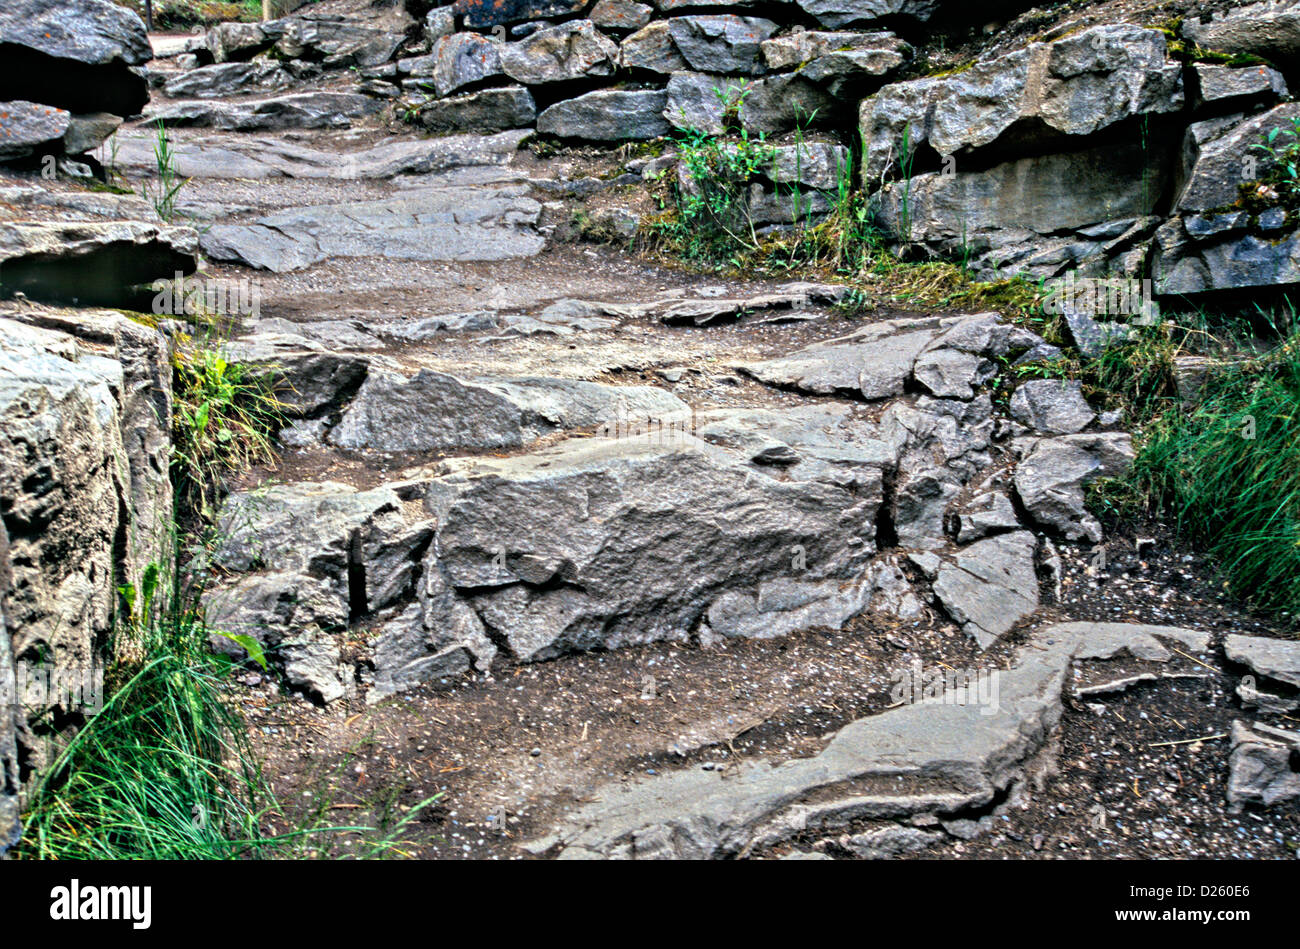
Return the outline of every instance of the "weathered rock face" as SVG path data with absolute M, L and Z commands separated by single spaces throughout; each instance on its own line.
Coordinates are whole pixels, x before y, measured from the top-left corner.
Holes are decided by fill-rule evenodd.
M 1172 113 L 1182 109 L 1184 98 L 1181 66 L 1166 58 L 1167 44 L 1163 33 L 1131 26 L 1113 25 L 1092 28 L 1052 43 L 1039 43 L 992 60 L 984 60 L 953 76 L 890 85 L 861 105 L 861 130 L 869 155 L 863 178 L 873 182 L 897 164 L 901 154 L 905 128 L 912 150 L 926 144 L 938 155 L 958 158 L 994 145 L 1063 144 L 1067 139 L 1089 136 L 1133 116 Z
M 962 625 L 965 632 L 986 649 L 1039 606 L 1038 581 L 1034 564 L 1037 541 L 1031 533 L 1021 531 L 980 541 L 963 550 L 954 561 L 941 567 L 934 585 L 934 593 L 948 613 Z
M 1182 22 L 1181 36 L 1206 49 L 1232 54 L 1254 55 L 1290 68 L 1300 61 L 1300 11 L 1294 3 L 1277 3 L 1261 2 L 1226 10 L 1206 19 L 1191 17 Z
M 492 89 L 431 101 L 420 109 L 419 120 L 424 127 L 436 132 L 469 131 L 480 133 L 527 127 L 539 120 L 533 95 L 524 87 L 512 86 Z
M 0 317 L 0 491 L 5 499 L 0 509 L 9 542 L 0 572 L 6 576 L 3 608 L 11 655 L 18 663 L 39 664 L 69 676 L 88 674 L 103 662 L 119 585 L 138 582 L 143 566 L 157 559 L 166 542 L 163 532 L 171 513 L 167 436 L 170 420 L 170 359 L 159 335 L 116 314 L 102 313 L 60 321 L 81 337 Z M 51 711 L 46 708 L 27 708 L 18 726 L 31 763 L 38 771 L 44 764 L 43 743 L 30 744 L 22 737 L 27 722 Z M 74 717 L 85 709 L 56 707 Z M 5 314 L 27 319 L 26 311 Z
M 501 70 L 510 78 L 527 86 L 574 80 L 589 77 L 603 77 L 612 75 L 618 58 L 618 47 L 613 41 L 601 34 L 588 19 L 540 29 L 519 41 L 502 45 L 500 55 Z
M 108 112 L 123 116 L 136 115 L 148 100 L 147 82 L 131 69 L 153 58 L 143 22 L 134 13 L 106 0 L 85 0 L 74 4 L 61 0 L 13 0 L 0 9 L 0 56 L 7 66 L 0 76 L 0 101 L 15 100 L 35 101 L 77 113 Z
M 133 221 L 93 222 L 17 222 L 0 222 L 0 277 L 6 286 L 39 299 L 66 301 L 75 299 L 83 304 L 122 304 L 129 299 L 131 288 L 157 280 L 171 278 L 177 271 L 188 275 L 196 270 L 198 235 L 192 228 Z
M 642 140 L 658 138 L 668 133 L 671 127 L 663 117 L 667 96 L 662 90 L 602 90 L 557 103 L 543 111 L 537 118 L 537 129 L 541 133 L 559 137 L 601 141 Z
M 828 590 L 858 572 L 873 552 L 873 518 L 881 496 L 881 467 L 874 457 L 851 457 L 834 464 L 835 473 L 815 464 L 808 480 L 777 480 L 768 469 L 684 434 L 660 443 L 653 437 L 573 443 L 518 459 L 453 462 L 430 486 L 427 503 L 439 523 L 432 551 L 449 583 L 464 592 L 482 620 L 517 659 L 537 661 L 571 650 L 691 637 L 710 602 L 731 591 L 757 592 L 761 580 L 784 577 Z
M 210 259 L 233 261 L 279 273 L 300 269 L 330 257 L 382 256 L 420 260 L 489 260 L 538 254 L 544 242 L 532 227 L 541 211 L 537 201 L 525 196 L 526 187 L 510 184 L 495 188 L 429 187 L 409 189 L 397 197 L 372 201 L 302 208 L 269 215 L 250 225 L 216 225 L 202 235 L 201 246 Z
M 1110 146 L 1070 153 L 1056 153 L 1013 161 L 982 171 L 953 174 L 935 172 L 886 186 L 876 197 L 879 224 L 895 240 L 917 242 L 954 257 L 966 257 L 981 274 L 1008 267 L 1016 272 L 1052 277 L 1097 259 L 1108 260 L 1132 244 L 1135 234 L 1150 235 L 1159 219 L 1149 217 L 1164 188 L 1163 163 L 1148 164 L 1152 154 L 1140 146 Z
M 434 85 L 439 96 L 447 96 L 459 89 L 502 74 L 498 45 L 486 38 L 472 33 L 456 33 L 441 38 L 435 48 Z
M 71 123 L 71 116 L 66 111 L 37 103 L 24 101 L 0 103 L 0 160 L 26 157 L 38 151 L 48 151 L 56 143 L 61 142 Z
M 1014 476 L 1017 493 L 1025 509 L 1037 523 L 1072 540 L 1086 538 L 1096 544 L 1102 537 L 1100 525 L 1086 509 L 1084 487 L 1095 478 L 1117 476 L 1126 471 L 1134 456 L 1130 436 L 1119 433 L 1069 435 L 1035 441 L 1018 465 Z
M 1157 231 L 1152 271 L 1158 293 L 1190 293 L 1300 283 L 1300 243 L 1279 200 L 1271 210 L 1251 211 L 1242 206 L 1242 191 L 1268 187 L 1255 184 L 1275 170 L 1274 158 L 1256 147 L 1275 128 L 1290 128 L 1292 120 L 1300 116 L 1300 108 L 1285 103 L 1253 117 L 1230 116 L 1197 123 L 1188 128 L 1184 149 L 1183 184 L 1175 205 L 1176 214 Z
M 410 379 L 397 373 L 373 370 L 329 437 L 330 442 L 347 449 L 385 452 L 501 449 L 528 444 L 551 432 L 613 424 L 620 418 L 635 417 L 682 424 L 690 418 L 690 407 L 664 390 L 645 386 L 615 387 L 586 382 L 555 379 L 466 380 L 427 370 Z M 431 404 L 440 407 L 437 414 L 428 412 Z
M 1010 408 L 1013 418 L 1044 434 L 1055 435 L 1075 434 L 1088 426 L 1096 416 L 1082 396 L 1081 385 L 1078 381 L 1069 381 L 1044 379 L 1023 382 L 1013 394 Z
M 775 22 L 761 18 L 730 15 L 681 16 L 669 20 L 669 35 L 691 68 L 698 71 L 719 74 L 757 75 L 766 71 L 760 54 L 761 44 L 778 28 Z

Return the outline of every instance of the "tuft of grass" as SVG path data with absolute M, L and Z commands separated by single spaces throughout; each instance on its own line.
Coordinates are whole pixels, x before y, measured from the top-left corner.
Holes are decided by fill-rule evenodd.
M 215 517 L 215 500 L 223 476 L 228 472 L 276 459 L 272 435 L 283 423 L 283 406 L 265 377 L 253 375 L 245 366 L 229 362 L 211 341 L 180 340 L 173 355 L 173 425 L 172 475 L 181 507 L 206 522 Z
M 1197 403 L 1188 412 L 1174 406 L 1157 415 L 1144 431 L 1130 484 L 1155 512 L 1171 517 L 1179 530 L 1218 560 L 1228 590 L 1263 610 L 1300 615 L 1300 333 L 1269 354 L 1225 363 L 1212 372 Z
M 328 851 L 330 843 L 345 834 L 361 842 L 352 855 L 373 857 L 399 851 L 397 837 L 436 797 L 414 806 L 402 819 L 377 828 L 328 826 L 323 811 L 298 816 L 280 806 L 254 759 L 243 721 L 226 689 L 233 661 L 212 652 L 201 606 L 203 570 L 181 571 L 179 544 L 165 566 L 151 564 L 143 573 L 140 588 L 124 587 L 115 663 L 105 671 L 105 701 L 55 758 L 28 795 L 21 840 L 12 854 L 18 859 L 224 859 L 304 856 Z
M 155 131 L 154 152 L 156 166 L 157 184 L 152 184 L 147 181 L 141 184 L 141 194 L 144 199 L 150 202 L 161 219 L 167 223 L 174 223 L 176 216 L 176 203 L 181 190 L 190 180 L 180 178 L 175 169 L 175 155 L 172 149 L 165 123 L 160 118 L 156 123 Z

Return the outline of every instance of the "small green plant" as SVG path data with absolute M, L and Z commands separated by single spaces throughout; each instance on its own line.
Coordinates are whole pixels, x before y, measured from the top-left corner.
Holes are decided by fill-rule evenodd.
M 179 499 L 189 511 L 208 521 L 214 516 L 213 502 L 222 477 L 229 471 L 275 459 L 272 434 L 283 423 L 282 406 L 266 379 L 252 376 L 244 365 L 229 362 L 210 341 L 196 343 L 192 340 L 178 345 L 173 361 L 173 392 L 174 398 L 172 471 Z
M 680 134 L 677 144 L 684 177 L 670 187 L 672 212 L 657 223 L 658 234 L 687 259 L 707 264 L 734 263 L 740 254 L 756 251 L 760 244 L 750 206 L 750 187 L 767 173 L 777 154 L 761 134 L 752 136 L 744 126 L 744 103 L 749 88 L 736 86 L 714 90 L 722 106 L 721 135 L 690 128 Z
M 180 192 L 190 179 L 180 179 L 175 168 L 175 155 L 172 148 L 165 124 L 160 118 L 156 124 L 154 150 L 157 178 L 156 185 L 145 181 L 141 187 L 143 197 L 150 202 L 161 219 L 168 223 L 174 222 L 176 215 L 176 204 Z
M 1252 145 L 1251 149 L 1260 153 L 1271 162 L 1271 171 L 1256 183 L 1249 183 L 1242 186 L 1247 192 L 1246 197 L 1262 198 L 1265 204 L 1275 204 L 1293 207 L 1300 199 L 1300 118 L 1292 118 L 1290 127 L 1275 127 L 1268 132 L 1262 142 Z

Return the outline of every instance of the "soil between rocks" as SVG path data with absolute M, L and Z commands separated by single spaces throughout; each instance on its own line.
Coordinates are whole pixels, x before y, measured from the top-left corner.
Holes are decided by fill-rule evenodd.
M 1226 807 L 1227 734 L 1236 716 L 1295 728 L 1295 719 L 1243 712 L 1233 692 L 1238 677 L 1216 648 L 1224 634 L 1288 635 L 1230 602 L 1211 580 L 1214 568 L 1153 525 L 1141 534 L 1158 538 L 1139 561 L 1128 538 L 1112 536 L 1105 575 L 1090 575 L 1091 549 L 1064 548 L 1066 607 L 1048 607 L 985 654 L 937 612 L 914 622 L 864 614 L 839 631 L 813 630 L 776 640 L 734 641 L 710 650 L 694 644 L 664 644 L 575 656 L 439 683 L 367 708 L 355 698 L 321 710 L 265 681 L 242 694 L 253 741 L 280 798 L 295 808 L 323 807 L 337 825 L 400 819 L 405 810 L 437 794 L 441 798 L 401 831 L 400 853 L 421 858 L 532 859 L 519 845 L 546 835 L 556 820 L 604 784 L 682 768 L 729 768 L 746 759 L 782 760 L 816 754 L 843 724 L 890 707 L 890 691 L 911 662 L 960 668 L 1006 668 L 1028 629 L 1068 620 L 1179 625 L 1212 632 L 1216 647 L 1208 662 L 1181 655 L 1161 665 L 1124 660 L 1087 664 L 1076 673 L 1076 685 L 1121 679 L 1146 671 L 1161 678 L 1113 695 L 1068 699 L 1059 735 L 1060 752 L 1042 787 L 1012 797 L 995 816 L 995 830 L 969 841 L 945 840 L 912 858 L 1294 858 L 1300 855 L 1300 807 L 1288 804 L 1234 816 Z M 332 844 L 332 855 L 344 856 L 359 844 L 343 834 Z

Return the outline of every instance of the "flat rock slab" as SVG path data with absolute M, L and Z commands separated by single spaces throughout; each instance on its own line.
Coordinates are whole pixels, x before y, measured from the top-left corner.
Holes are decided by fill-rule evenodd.
M 982 648 L 988 648 L 1017 623 L 1035 611 L 1039 605 L 1038 585 L 1034 562 L 1037 539 L 1025 530 L 980 541 L 962 550 L 954 562 L 941 566 L 934 584 L 934 593 L 946 610 Z
M 1168 637 L 1186 644 L 1209 642 L 1205 634 L 1174 628 L 1077 623 L 1053 627 L 1036 634 L 1013 667 L 985 685 L 970 683 L 933 700 L 922 699 L 845 725 L 820 754 L 779 764 L 766 760 L 746 761 L 737 772 L 686 770 L 631 782 L 612 782 L 595 791 L 594 799 L 565 818 L 549 842 L 562 859 L 712 859 L 740 856 L 810 833 L 825 834 L 842 830 L 858 819 L 902 820 L 919 813 L 959 814 L 963 809 L 983 807 L 1012 783 L 1045 744 L 1061 719 L 1063 690 L 1072 659 L 1109 655 L 1152 655 L 1164 648 L 1157 637 Z M 880 840 L 863 838 L 864 847 Z
M 561 858 L 710 859 L 745 855 L 754 848 L 779 843 L 805 831 L 829 831 L 846 825 L 853 817 L 900 818 L 924 811 L 954 812 L 987 803 L 1015 777 L 1017 766 L 1036 751 L 1059 721 L 1068 653 L 1028 656 L 1019 667 L 1000 676 L 997 707 L 969 704 L 914 704 L 850 723 L 817 755 L 776 765 L 764 760 L 742 764 L 739 774 L 694 769 L 636 783 L 607 785 L 560 829 Z
M 288 129 L 334 129 L 349 128 L 354 121 L 379 115 L 386 106 L 382 101 L 357 93 L 322 92 L 298 93 L 254 99 L 224 100 L 181 100 L 145 109 L 144 117 L 150 122 L 162 122 L 169 126 L 187 126 L 204 127 L 233 131 L 270 131 Z
M 250 139 L 222 136 L 208 140 L 172 141 L 176 174 L 189 178 L 271 178 L 386 179 L 404 175 L 437 174 L 463 168 L 507 166 L 527 133 L 518 131 L 489 135 L 456 135 L 433 139 L 385 141 L 373 147 L 350 151 L 325 151 L 265 135 Z M 155 168 L 154 135 L 138 131 L 123 131 L 118 134 L 118 162 L 125 167 L 151 170 Z
M 382 257 L 412 260 L 489 261 L 533 256 L 541 251 L 545 239 L 533 229 L 542 207 L 520 185 L 490 187 L 421 187 L 384 200 L 302 208 L 270 215 L 252 224 L 214 226 L 202 235 L 202 249 L 213 260 L 232 262 L 278 273 L 302 269 L 332 257 Z
M 617 420 L 630 418 L 664 424 L 674 421 L 684 424 L 690 417 L 690 407 L 664 389 L 647 386 L 615 386 L 558 378 L 464 379 L 426 369 L 411 379 L 394 372 L 373 371 L 328 437 L 331 443 L 350 450 L 388 452 L 503 449 L 525 445 L 553 432 L 616 424 Z
M 1258 675 L 1280 682 L 1295 688 L 1300 688 L 1300 642 L 1239 635 L 1228 635 L 1224 641 L 1224 650 L 1228 659 L 1247 666 Z

